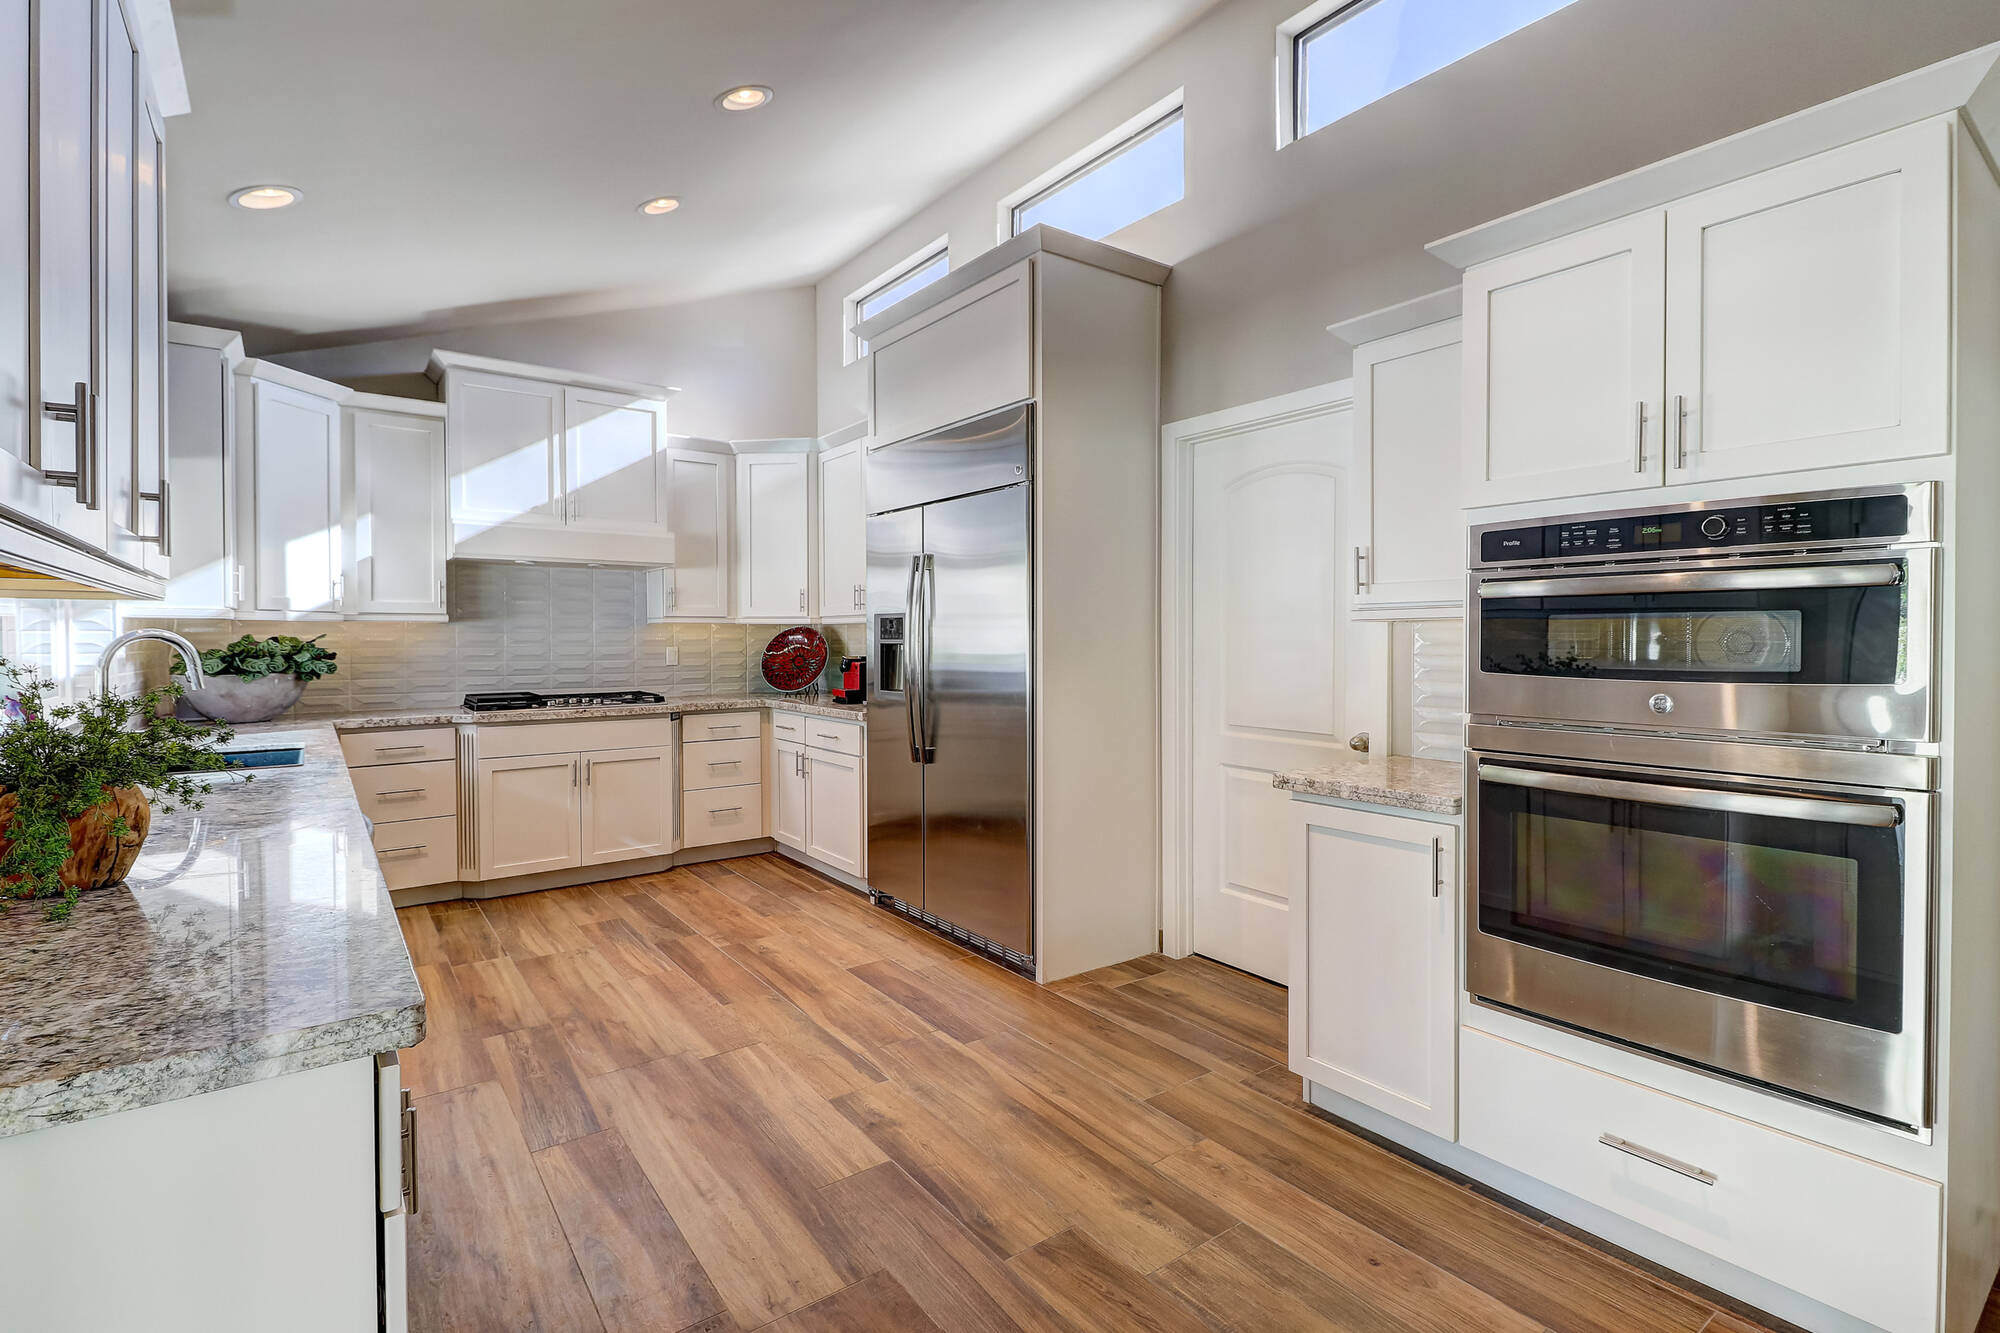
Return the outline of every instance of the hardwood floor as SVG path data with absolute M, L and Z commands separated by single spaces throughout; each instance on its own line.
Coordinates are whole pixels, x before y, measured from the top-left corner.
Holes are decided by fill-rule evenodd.
M 405 909 L 400 916 L 429 1001 L 429 1037 L 404 1055 L 406 1082 L 418 1096 L 422 1209 L 409 1226 L 411 1326 L 417 1330 L 883 1331 L 1280 1330 L 1739 1333 L 1759 1326 L 1307 1112 L 1284 1066 L 1284 991 L 1202 959 L 1139 958 L 1043 989 L 963 953 L 788 861 L 763 856 L 512 898 Z

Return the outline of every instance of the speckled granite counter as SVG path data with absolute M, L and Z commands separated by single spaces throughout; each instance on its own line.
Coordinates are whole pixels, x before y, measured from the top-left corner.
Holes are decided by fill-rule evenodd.
M 475 713 L 465 709 L 393 710 L 313 720 L 345 730 L 435 726 L 478 723 L 482 725 L 713 712 L 771 708 L 837 719 L 865 721 L 865 705 L 840 704 L 818 693 L 794 696 L 772 695 L 701 696 L 670 699 L 663 703 L 574 708 L 549 708 Z M 263 726 L 296 726 L 302 723 L 283 720 L 250 729 L 261 732 Z
M 126 884 L 83 894 L 68 924 L 48 922 L 37 903 L 0 909 L 0 1137 L 207 1092 L 412 1045 L 424 1033 L 424 1002 L 331 725 L 315 724 L 258 732 L 259 744 L 298 744 L 306 750 L 304 765 L 212 787 L 203 810 L 156 816 L 144 850 Z
M 1462 810 L 1465 776 L 1463 763 L 1396 756 L 1371 757 L 1359 756 L 1332 766 L 1291 771 L 1275 775 L 1272 786 L 1282 790 L 1360 803 L 1444 815 L 1456 815 Z

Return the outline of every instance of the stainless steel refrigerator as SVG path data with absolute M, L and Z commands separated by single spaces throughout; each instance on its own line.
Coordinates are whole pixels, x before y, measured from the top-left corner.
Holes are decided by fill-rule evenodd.
M 1032 672 L 1031 409 L 1024 404 L 969 423 L 875 450 L 867 462 L 869 651 L 876 684 L 868 703 L 868 862 L 871 891 L 894 907 L 969 940 L 1020 968 L 1032 964 L 1034 932 L 1031 848 Z

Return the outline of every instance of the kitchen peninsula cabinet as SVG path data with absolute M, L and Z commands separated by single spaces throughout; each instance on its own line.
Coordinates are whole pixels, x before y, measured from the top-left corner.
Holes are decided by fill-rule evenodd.
M 863 729 L 860 725 L 774 709 L 771 716 L 773 761 L 771 768 L 771 838 L 806 857 L 858 879 L 865 877 L 866 790 L 863 772 Z

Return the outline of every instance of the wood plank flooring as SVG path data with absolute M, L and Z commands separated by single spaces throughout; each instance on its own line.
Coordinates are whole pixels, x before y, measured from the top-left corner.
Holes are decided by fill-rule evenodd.
M 1742 1333 L 1760 1326 L 1306 1112 L 1285 1068 L 1284 990 L 1201 959 L 1138 958 L 1043 990 L 881 912 L 847 889 L 771 855 L 519 897 L 405 909 L 400 915 L 429 1003 L 429 1037 L 404 1055 L 406 1082 L 418 1096 L 422 1211 L 410 1220 L 410 1295 L 413 1329 L 783 1333 L 1352 1330 L 1368 1333 Z

